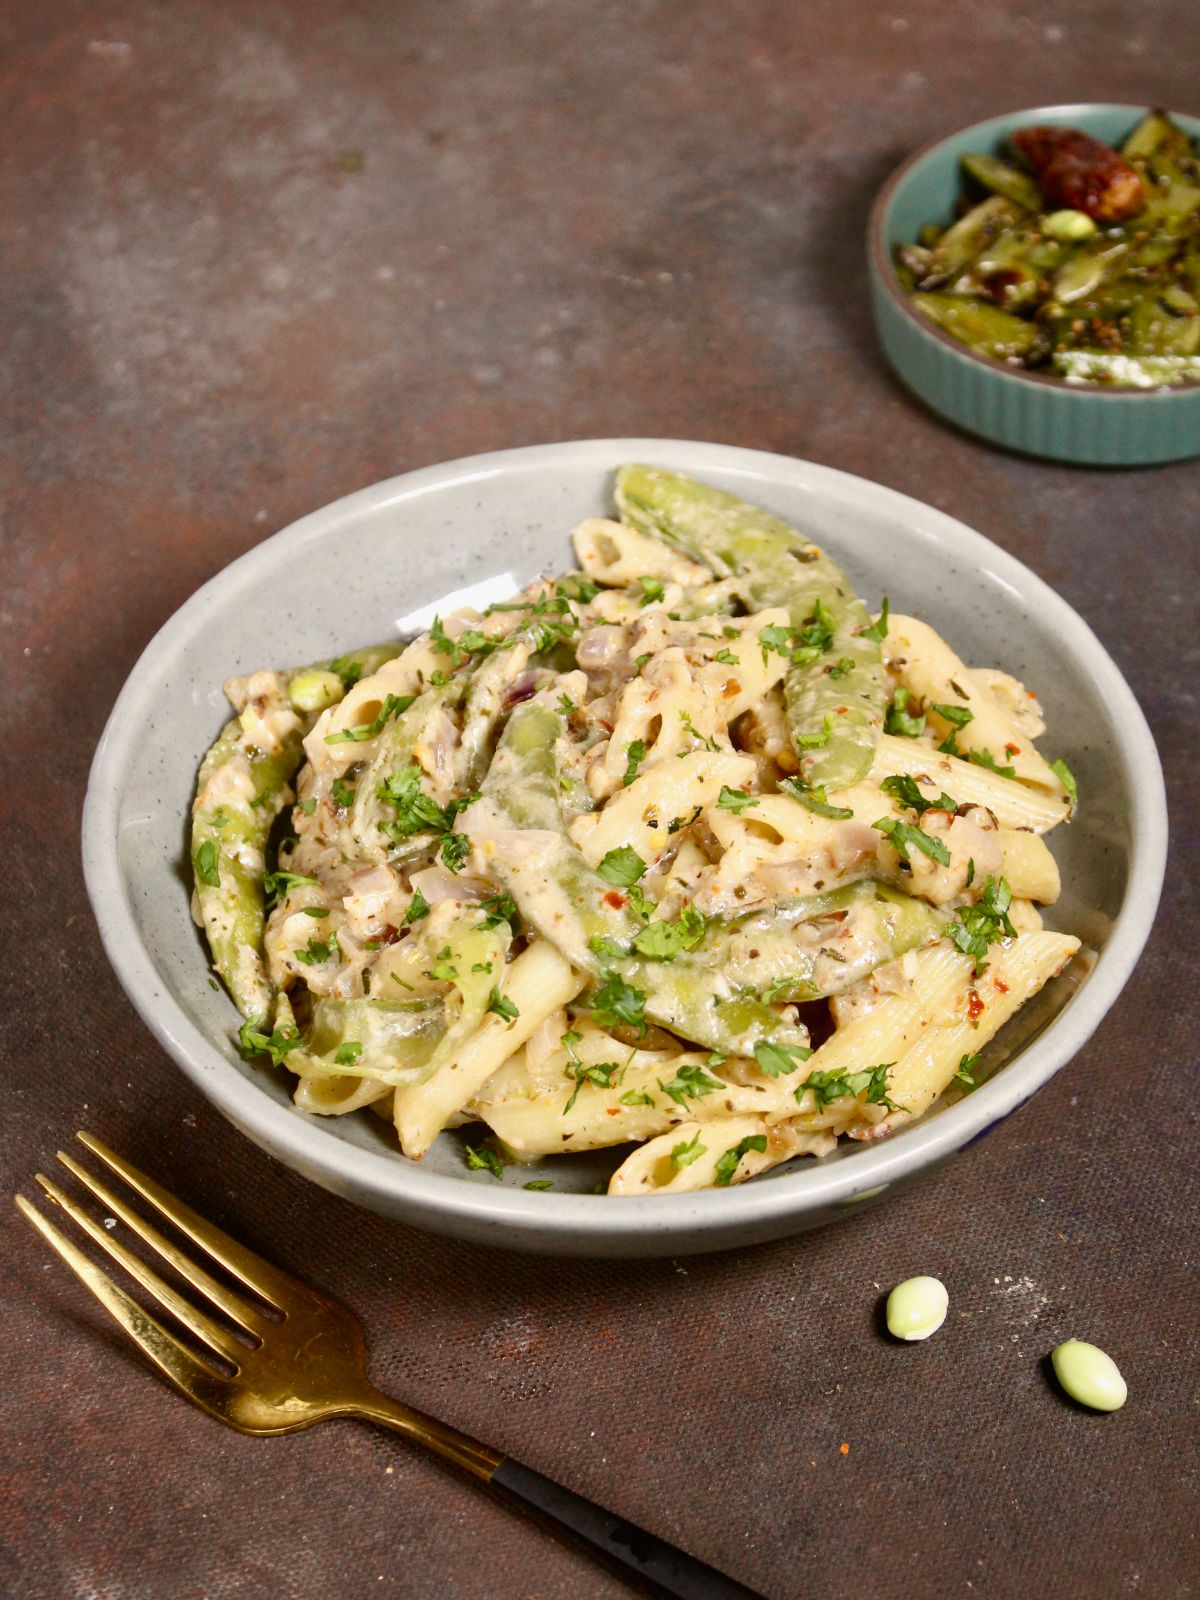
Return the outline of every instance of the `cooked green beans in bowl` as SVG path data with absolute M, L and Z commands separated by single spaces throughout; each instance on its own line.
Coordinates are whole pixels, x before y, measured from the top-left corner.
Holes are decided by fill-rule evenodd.
M 1063 106 L 1031 110 L 983 122 L 919 151 L 894 174 L 876 202 L 871 223 L 871 277 L 876 320 L 888 357 L 910 389 L 952 421 L 1011 448 L 1088 464 L 1139 465 L 1200 455 L 1200 121 L 1176 112 L 1117 106 Z

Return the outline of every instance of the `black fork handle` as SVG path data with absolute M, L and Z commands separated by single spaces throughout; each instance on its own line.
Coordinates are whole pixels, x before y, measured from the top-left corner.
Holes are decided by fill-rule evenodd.
M 713 1568 L 514 1460 L 504 1457 L 491 1475 L 489 1482 L 505 1490 L 591 1546 L 608 1559 L 608 1563 L 638 1577 L 642 1587 L 652 1586 L 674 1600 L 762 1600 L 761 1596 Z

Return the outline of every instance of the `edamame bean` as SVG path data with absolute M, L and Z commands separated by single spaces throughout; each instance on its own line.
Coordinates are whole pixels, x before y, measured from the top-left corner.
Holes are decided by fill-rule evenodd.
M 1127 1385 L 1114 1361 L 1106 1352 L 1085 1341 L 1067 1340 L 1052 1351 L 1052 1364 L 1059 1383 L 1068 1396 L 1084 1406 L 1101 1411 L 1116 1411 L 1126 1402 Z
M 340 700 L 346 692 L 342 680 L 333 670 L 309 669 L 301 672 L 291 679 L 288 686 L 288 692 L 291 703 L 297 710 L 310 713 L 319 713 Z
M 1074 241 L 1089 237 L 1096 232 L 1096 224 L 1085 212 L 1071 209 L 1062 209 L 1050 213 L 1042 219 L 1042 231 L 1051 238 L 1062 241 Z
M 893 1337 L 909 1342 L 927 1339 L 940 1328 L 946 1317 L 948 1306 L 948 1293 L 944 1285 L 934 1277 L 923 1275 L 905 1280 L 893 1288 L 888 1297 L 886 1311 L 887 1328 Z

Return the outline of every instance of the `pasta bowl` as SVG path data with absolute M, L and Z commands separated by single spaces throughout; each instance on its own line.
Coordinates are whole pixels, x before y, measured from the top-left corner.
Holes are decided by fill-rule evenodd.
M 1164 871 L 1166 824 L 1162 777 L 1152 739 L 1128 685 L 1086 624 L 1026 567 L 954 519 L 884 487 L 817 465 L 744 449 L 677 440 L 594 440 L 519 449 L 422 469 L 357 492 L 266 540 L 211 580 L 164 625 L 129 676 L 95 755 L 82 826 L 85 876 L 102 939 L 125 990 L 162 1047 L 239 1130 L 304 1176 L 352 1201 L 417 1226 L 484 1243 L 567 1255 L 675 1255 L 753 1243 L 834 1220 L 887 1195 L 962 1149 L 1024 1103 L 1082 1048 L 1127 980 L 1151 927 Z M 1054 747 L 1077 775 L 1083 800 L 1077 820 L 1054 836 L 1064 893 L 1046 921 L 1083 939 L 1087 954 L 1041 992 L 986 1049 L 980 1086 L 883 1140 L 788 1164 L 738 1186 L 663 1196 L 612 1197 L 594 1192 L 619 1159 L 605 1150 L 492 1173 L 465 1167 L 462 1135 L 444 1131 L 419 1164 L 398 1153 L 390 1126 L 367 1111 L 321 1119 L 295 1108 L 286 1076 L 240 1058 L 235 1008 L 214 985 L 181 875 L 196 768 L 227 716 L 220 685 L 231 674 L 336 655 L 350 646 L 427 626 L 436 609 L 506 597 L 532 577 L 570 565 L 568 531 L 582 519 L 610 512 L 614 469 L 631 460 L 677 469 L 761 504 L 826 546 L 872 603 L 887 589 L 894 611 L 917 612 L 981 663 L 1001 665 L 1039 690 Z M 525 1189 L 546 1178 L 552 1190 Z

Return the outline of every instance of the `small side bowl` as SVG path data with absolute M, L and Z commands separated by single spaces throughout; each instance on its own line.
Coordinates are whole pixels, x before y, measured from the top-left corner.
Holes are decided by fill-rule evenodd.
M 917 313 L 894 270 L 894 246 L 915 240 L 922 223 L 949 219 L 962 188 L 960 157 L 969 152 L 1003 154 L 1008 135 L 1023 127 L 1044 123 L 1075 127 L 1117 145 L 1147 110 L 1140 106 L 1092 103 L 1038 107 L 989 118 L 925 146 L 908 158 L 891 176 L 873 204 L 868 233 L 870 280 L 875 323 L 888 360 L 907 387 L 934 410 L 967 430 L 1006 447 L 1040 457 L 1089 465 L 1128 466 L 1150 465 L 1200 456 L 1200 384 L 1188 383 L 1172 389 L 1138 390 L 1073 385 L 1060 378 L 1026 372 L 973 352 Z M 1200 138 L 1200 119 L 1173 111 L 1169 115 L 1194 138 Z

